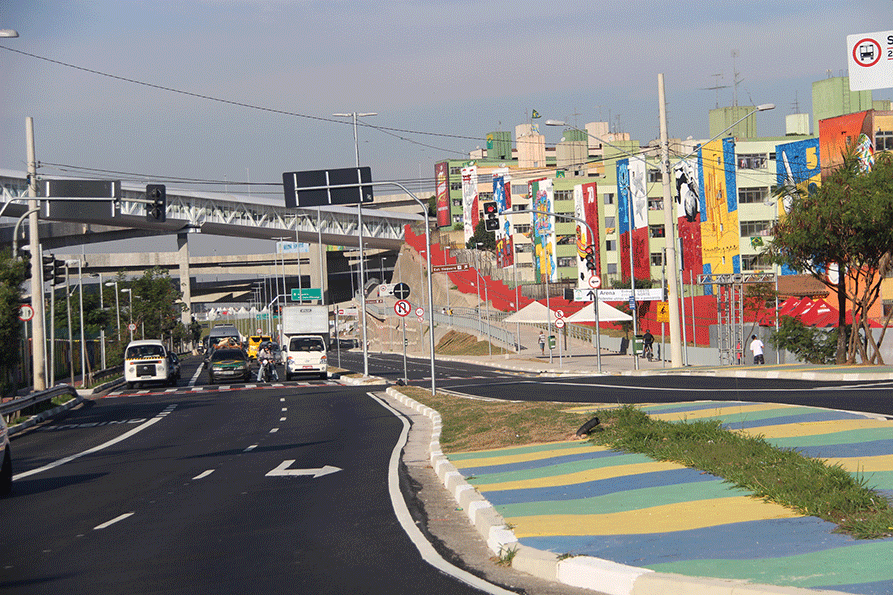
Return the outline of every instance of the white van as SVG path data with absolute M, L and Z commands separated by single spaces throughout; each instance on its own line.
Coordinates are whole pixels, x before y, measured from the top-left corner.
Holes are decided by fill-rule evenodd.
M 315 374 L 324 379 L 328 378 L 327 367 L 327 352 L 325 340 L 320 335 L 296 335 L 287 337 L 282 350 L 282 359 L 284 364 L 286 380 L 290 380 L 292 376 L 303 374 Z
M 176 379 L 167 356 L 167 351 L 163 343 L 159 340 L 140 340 L 130 342 L 127 347 L 125 353 L 124 374 L 127 387 L 132 388 L 139 382 L 158 382 L 170 384 L 176 384 Z

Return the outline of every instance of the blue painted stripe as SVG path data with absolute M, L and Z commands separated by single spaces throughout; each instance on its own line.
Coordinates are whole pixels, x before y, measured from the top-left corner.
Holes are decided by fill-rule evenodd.
M 776 558 L 835 549 L 862 543 L 845 535 L 832 533 L 836 525 L 811 517 L 752 521 L 670 533 L 617 535 L 525 537 L 519 541 L 524 545 L 560 554 L 586 555 L 607 559 L 625 564 L 642 567 L 665 563 L 716 559 L 718 555 L 727 560 L 754 560 Z
M 499 473 L 530 470 L 595 459 L 618 457 L 628 453 L 616 451 L 594 451 L 588 452 L 520 462 L 477 467 L 465 467 L 460 470 L 465 476 L 473 476 L 478 477 L 493 473 Z
M 717 477 L 692 469 L 679 469 L 626 476 L 576 484 L 552 487 L 510 490 L 485 491 L 485 497 L 495 506 L 547 501 L 557 502 L 598 497 L 621 492 L 663 486 L 680 486 L 689 483 L 716 481 Z
M 893 452 L 893 439 L 852 443 L 819 445 L 813 446 L 797 447 L 798 451 L 807 456 L 817 458 L 826 458 L 837 457 L 841 458 L 874 456 L 887 455 Z
M 864 417 L 840 412 L 829 411 L 825 412 L 804 413 L 791 415 L 779 415 L 758 419 L 756 414 L 752 415 L 750 420 L 746 419 L 747 415 L 735 416 L 728 416 L 730 420 L 727 424 L 724 420 L 723 425 L 729 429 L 737 430 L 740 429 L 752 429 L 766 426 L 808 423 L 828 421 L 837 421 L 855 419 L 865 419 Z M 730 418 L 736 417 L 745 418 L 738 421 Z M 719 416 L 718 419 L 724 419 L 726 416 Z

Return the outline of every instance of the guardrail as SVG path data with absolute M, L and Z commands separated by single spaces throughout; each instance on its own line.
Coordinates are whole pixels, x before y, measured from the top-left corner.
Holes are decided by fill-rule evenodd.
M 12 414 L 37 404 L 65 394 L 70 394 L 73 398 L 78 396 L 77 392 L 71 385 L 58 385 L 49 389 L 42 391 L 33 393 L 27 396 L 18 398 L 0 405 L 0 415 L 6 417 Z

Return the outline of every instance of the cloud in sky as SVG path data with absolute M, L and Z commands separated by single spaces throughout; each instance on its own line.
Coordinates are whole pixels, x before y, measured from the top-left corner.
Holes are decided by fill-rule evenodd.
M 535 108 L 544 116 L 583 123 L 603 119 L 645 143 L 657 136 L 657 72 L 666 73 L 671 136 L 704 138 L 709 108 L 733 103 L 733 89 L 704 90 L 717 85 L 732 85 L 734 68 L 739 72 L 738 103 L 777 103 L 776 111 L 760 115 L 759 133 L 779 137 L 796 99 L 802 112 L 811 111 L 811 82 L 846 72 L 845 35 L 876 30 L 893 8 L 888 0 L 843 3 L 831 0 L 678 3 L 655 0 L 579 2 L 429 0 L 412 2 L 245 0 L 49 1 L 25 3 L 0 0 L 0 27 L 17 29 L 21 37 L 0 42 L 2 46 L 120 77 L 310 117 L 260 111 L 143 86 L 0 50 L 0 168 L 24 169 L 24 117 L 34 116 L 40 161 L 149 174 L 226 180 L 279 181 L 283 171 L 353 165 L 353 129 L 330 114 L 354 111 L 379 112 L 368 124 L 437 134 L 431 135 L 360 129 L 360 154 L 378 179 L 431 180 L 435 161 L 468 153 L 493 129 L 513 130 Z M 546 128 L 547 142 L 557 142 L 562 131 Z M 874 98 L 890 98 L 890 91 L 878 91 Z

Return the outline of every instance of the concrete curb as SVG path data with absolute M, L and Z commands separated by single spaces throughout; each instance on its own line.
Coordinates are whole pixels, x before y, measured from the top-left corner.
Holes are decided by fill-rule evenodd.
M 571 586 L 595 590 L 610 595 L 789 595 L 844 594 L 834 591 L 796 588 L 752 583 L 746 581 L 693 577 L 662 573 L 588 556 L 578 556 L 561 559 L 556 554 L 521 545 L 505 520 L 485 498 L 459 473 L 442 452 L 439 440 L 442 427 L 442 418 L 437 411 L 414 400 L 392 386 L 385 390 L 387 395 L 405 406 L 426 416 L 431 420 L 432 432 L 429 447 L 431 465 L 440 480 L 466 514 L 493 554 L 500 556 L 512 555 L 511 562 L 512 567 L 532 575 Z
M 48 410 L 36 415 L 21 423 L 8 427 L 8 432 L 10 436 L 16 434 L 34 426 L 51 417 L 60 413 L 68 410 L 79 404 L 85 400 L 84 395 L 80 394 L 78 396 L 63 404 L 52 409 Z
M 357 378 L 351 377 L 346 377 L 342 375 L 339 380 L 348 385 L 357 386 L 386 384 L 389 382 L 382 378 L 373 376 Z

